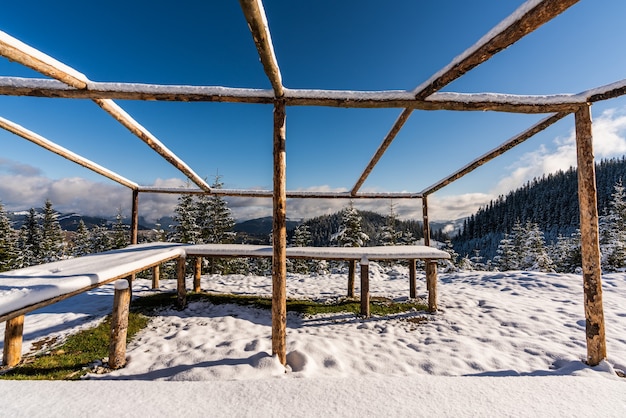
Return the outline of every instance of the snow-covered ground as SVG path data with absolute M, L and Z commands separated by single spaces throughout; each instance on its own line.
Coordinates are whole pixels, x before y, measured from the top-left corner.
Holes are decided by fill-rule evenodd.
M 530 272 L 465 272 L 439 275 L 439 313 L 411 312 L 389 317 L 359 318 L 349 314 L 334 314 L 305 317 L 289 313 L 287 336 L 288 365 L 287 370 L 271 355 L 271 312 L 233 305 L 215 305 L 193 302 L 184 310 L 164 309 L 128 348 L 129 361 L 125 368 L 105 375 L 92 374 L 81 382 L 22 382 L 0 381 L 4 416 L 100 416 L 118 414 L 134 416 L 370 416 L 383 414 L 389 416 L 626 416 L 626 380 L 615 374 L 626 369 L 626 274 L 603 275 L 604 303 L 607 334 L 608 360 L 591 369 L 581 362 L 586 354 L 581 276 Z M 112 288 L 108 286 L 32 313 L 26 318 L 24 352 L 29 351 L 33 342 L 45 339 L 61 339 L 69 331 L 98 321 L 112 307 Z M 289 275 L 287 286 L 289 296 L 327 300 L 345 295 L 347 282 L 345 274 Z M 271 277 L 233 276 L 203 276 L 203 289 L 210 291 L 262 295 L 271 295 Z M 408 297 L 408 269 L 401 267 L 386 270 L 370 263 L 371 295 L 401 300 Z M 150 293 L 148 280 L 137 280 L 135 294 Z M 418 293 L 425 297 L 423 274 L 418 282 Z M 174 288 L 175 281 L 162 281 L 164 288 Z

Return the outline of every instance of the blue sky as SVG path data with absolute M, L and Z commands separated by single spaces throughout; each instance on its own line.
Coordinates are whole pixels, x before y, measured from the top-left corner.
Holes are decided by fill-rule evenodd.
M 80 1 L 3 3 L 0 29 L 85 74 L 90 80 L 258 88 L 270 88 L 238 1 L 109 1 L 104 3 Z M 463 51 L 524 3 L 520 0 L 432 1 L 320 1 L 310 2 L 269 0 L 264 3 L 275 50 L 286 88 L 361 90 L 412 90 Z M 575 93 L 626 78 L 626 56 L 624 52 L 626 3 L 621 0 L 583 0 L 562 14 L 441 91 L 529 94 Z M 272 188 L 272 109 L 269 105 L 116 101 L 122 107 L 209 182 L 219 172 L 227 188 Z M 546 115 L 520 115 L 490 112 L 415 112 L 362 187 L 364 191 L 420 191 L 537 122 Z M 287 113 L 287 189 L 350 190 L 401 111 L 397 109 L 344 109 L 313 107 L 289 107 Z M 0 116 L 17 123 L 142 185 L 183 185 L 182 175 L 90 101 L 2 96 L 0 100 Z M 0 131 L 0 200 L 9 210 L 41 205 L 49 197 L 58 209 L 101 213 L 113 208 L 129 208 L 130 193 L 109 181 L 5 131 Z M 520 186 L 535 176 L 572 165 L 572 115 L 508 153 L 431 196 L 431 218 L 443 220 L 467 215 L 493 197 Z M 593 105 L 598 159 L 626 154 L 626 100 L 621 98 Z M 334 211 L 348 202 L 306 201 L 290 201 L 287 216 L 300 219 Z M 235 198 L 230 204 L 239 219 L 269 215 L 268 201 Z M 141 214 L 152 219 L 172 210 L 173 196 L 141 196 Z M 0 75 L 44 78 L 40 74 L 0 57 Z M 420 201 L 397 201 L 402 217 L 421 217 Z M 374 202 L 358 201 L 357 206 L 367 209 L 377 208 Z M 378 210 L 384 213 L 389 203 Z

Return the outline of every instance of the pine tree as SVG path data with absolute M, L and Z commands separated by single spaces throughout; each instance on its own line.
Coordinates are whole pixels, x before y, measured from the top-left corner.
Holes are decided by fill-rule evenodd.
M 173 229 L 169 237 L 169 241 L 182 243 L 195 244 L 199 242 L 199 228 L 197 224 L 195 207 L 193 199 L 190 194 L 182 194 L 178 199 L 178 203 L 175 209 L 175 214 L 173 218 L 175 222 Z
M 52 206 L 52 202 L 48 198 L 45 202 L 44 208 L 43 221 L 41 231 L 41 252 L 40 256 L 41 262 L 47 263 L 61 259 L 63 257 L 64 249 L 64 245 L 63 232 L 58 221 L 58 215 Z
M 123 222 L 122 210 L 119 207 L 116 217 L 116 221 L 113 226 L 112 249 L 117 249 L 124 248 L 130 244 L 129 233 L 127 226 Z
M 18 237 L 18 246 L 19 254 L 17 260 L 16 259 L 17 268 L 27 267 L 41 263 L 41 238 L 42 234 L 35 209 L 31 208 L 24 224 L 20 229 Z
M 196 204 L 196 215 L 199 231 L 199 238 L 202 243 L 219 244 L 232 243 L 236 234 L 232 231 L 235 222 L 228 204 L 224 198 L 217 194 L 211 194 L 210 196 L 202 195 Z M 229 264 L 233 264 L 233 268 L 241 272 L 241 265 L 238 261 L 214 258 L 208 259 L 209 271 L 213 274 L 217 272 L 230 272 Z M 212 189 L 223 189 L 223 183 L 220 176 L 216 175 L 214 181 L 211 186 Z
M 518 268 L 518 255 L 515 250 L 514 241 L 509 234 L 505 233 L 501 240 L 497 250 L 497 254 L 493 260 L 493 264 L 501 271 L 514 270 Z
M 624 188 L 621 178 L 614 184 L 614 190 L 609 203 L 608 213 L 600 218 L 600 239 L 602 258 L 602 266 L 605 271 L 616 271 L 622 268 L 626 265 L 626 198 Z
M 235 234 L 232 230 L 235 224 L 231 211 L 225 199 L 217 194 L 211 194 L 208 200 L 208 204 L 206 207 L 206 211 L 202 214 L 202 218 L 198 217 L 203 222 L 199 222 L 202 240 L 206 243 L 233 243 Z M 217 175 L 211 187 L 214 189 L 223 189 L 223 182 L 221 182 L 221 176 Z
M 302 223 L 295 228 L 294 233 L 292 240 L 292 245 L 295 247 L 305 247 L 310 246 L 312 241 L 311 234 L 308 228 L 308 224 Z M 292 261 L 291 266 L 291 270 L 297 273 L 305 274 L 315 268 L 314 260 L 309 260 L 297 259 Z
M 15 230 L 11 226 L 10 221 L 2 203 L 0 201 L 0 272 L 9 270 L 15 268 L 15 260 L 17 256 L 17 235 Z
M 536 223 L 528 221 L 525 226 L 524 230 L 525 234 L 525 242 L 521 268 L 527 270 L 550 272 L 554 271 L 554 265 L 548 254 L 543 234 Z
M 451 241 L 449 239 L 445 241 L 446 246 L 442 249 L 450 255 L 450 260 L 440 260 L 444 265 L 444 272 L 453 272 L 458 271 L 457 262 L 458 262 L 459 254 L 455 250 Z
M 397 224 L 397 218 L 394 209 L 393 202 L 390 205 L 390 214 L 386 218 L 385 225 L 382 226 L 380 231 L 378 241 L 384 246 L 390 246 L 397 245 L 400 241 L 402 234 L 396 230 Z
M 88 254 L 92 252 L 91 245 L 91 235 L 82 218 L 79 222 L 73 241 L 71 248 L 71 255 L 75 257 L 80 257 Z
M 349 207 L 345 208 L 342 214 L 342 220 L 339 232 L 336 234 L 335 238 L 338 242 L 340 246 L 349 247 L 362 247 L 370 240 L 369 236 L 362 231 L 361 221 L 362 219 L 359 213 L 354 207 L 353 203 L 351 200 Z
M 107 251 L 113 248 L 112 247 L 113 243 L 108 230 L 106 226 L 96 226 L 92 229 L 91 234 L 91 242 L 90 244 L 92 253 L 98 253 Z

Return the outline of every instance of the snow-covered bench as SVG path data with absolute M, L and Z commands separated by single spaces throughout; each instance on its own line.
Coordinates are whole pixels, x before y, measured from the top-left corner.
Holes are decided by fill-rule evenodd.
M 184 306 L 186 297 L 185 264 L 187 257 L 195 257 L 197 262 L 194 280 L 194 290 L 200 290 L 199 263 L 202 257 L 273 257 L 273 248 L 269 246 L 226 244 L 187 245 L 174 243 L 146 243 L 106 252 L 0 273 L 0 322 L 6 322 L 3 355 L 3 365 L 12 366 L 20 362 L 24 318 L 25 314 L 119 279 L 128 277 L 153 267 L 153 275 L 158 281 L 158 265 L 171 260 L 177 259 L 177 288 L 179 305 Z M 383 260 L 406 259 L 410 261 L 410 296 L 415 298 L 415 259 L 426 260 L 426 278 L 429 297 L 429 310 L 436 311 L 436 259 L 450 259 L 449 253 L 426 246 L 388 246 L 384 247 L 287 247 L 287 258 L 339 260 L 349 260 L 353 268 L 358 260 L 361 265 L 361 314 L 369 316 L 369 260 Z
M 20 362 L 24 315 L 39 308 L 50 305 L 78 294 L 156 266 L 173 259 L 185 259 L 184 245 L 169 243 L 150 243 L 130 246 L 123 249 L 110 251 L 0 273 L 0 323 L 6 321 L 3 355 L 3 365 L 12 366 Z
M 438 259 L 450 259 L 450 255 L 446 252 L 432 247 L 417 245 L 413 246 L 385 246 L 363 247 L 288 247 L 285 252 L 288 258 L 335 260 L 350 260 L 350 270 L 348 282 L 348 296 L 353 296 L 354 280 L 354 267 L 357 261 L 361 266 L 361 314 L 369 317 L 369 269 L 368 264 L 370 260 L 397 260 L 404 259 L 409 260 L 409 291 L 411 299 L 416 297 L 416 270 L 415 261 L 419 259 L 424 260 L 426 265 L 426 278 L 430 311 L 437 311 L 437 305 L 436 289 L 437 273 L 436 264 Z M 202 257 L 272 257 L 273 249 L 269 246 L 226 244 L 202 244 L 184 247 L 187 257 L 194 257 L 198 260 Z M 196 272 L 194 280 L 194 290 L 199 291 L 200 287 L 199 263 L 196 263 Z

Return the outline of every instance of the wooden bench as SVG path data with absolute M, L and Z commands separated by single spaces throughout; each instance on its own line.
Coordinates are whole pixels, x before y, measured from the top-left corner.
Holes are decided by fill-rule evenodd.
M 194 290 L 200 291 L 200 266 L 202 257 L 272 257 L 274 249 L 270 246 L 224 244 L 188 245 L 173 243 L 146 243 L 106 252 L 0 273 L 0 322 L 6 322 L 3 352 L 3 366 L 14 366 L 21 360 L 24 315 L 33 311 L 122 278 L 130 279 L 135 273 L 153 268 L 153 288 L 158 286 L 158 269 L 161 264 L 171 260 L 177 260 L 177 295 L 179 307 L 183 307 L 186 301 L 185 265 L 187 257 L 195 257 Z M 327 247 L 287 247 L 287 258 L 346 260 L 350 261 L 352 276 L 357 260 L 361 265 L 361 314 L 369 317 L 369 260 L 382 260 L 406 259 L 410 261 L 410 297 L 415 298 L 416 278 L 415 260 L 420 259 L 426 260 L 426 274 L 429 299 L 429 311 L 437 310 L 436 296 L 437 260 L 451 258 L 448 253 L 427 246 L 400 246 L 396 247 Z M 118 301 L 118 288 L 122 291 L 128 288 L 116 285 L 116 297 L 114 305 L 122 309 L 129 303 Z M 118 314 L 114 309 L 114 321 L 118 316 L 127 318 L 127 313 Z M 349 277 L 349 291 L 354 282 L 353 277 Z M 119 366 L 123 365 L 123 358 L 116 360 Z M 112 336 L 120 330 L 114 329 Z
M 288 247 L 285 252 L 288 258 L 335 260 L 346 260 L 350 262 L 350 270 L 348 280 L 348 297 L 353 296 L 355 266 L 358 261 L 361 266 L 361 314 L 369 317 L 369 260 L 397 260 L 404 259 L 409 260 L 409 297 L 416 298 L 416 260 L 420 259 L 425 261 L 426 280 L 427 284 L 429 311 L 433 312 L 437 310 L 437 295 L 436 291 L 437 275 L 437 260 L 444 259 L 450 259 L 450 255 L 444 251 L 426 246 L 376 246 L 372 247 Z M 272 257 L 273 248 L 269 246 L 226 244 L 200 244 L 185 247 L 186 256 L 191 257 L 196 257 L 194 280 L 194 291 L 200 291 L 200 264 L 201 257 Z
M 18 363 L 21 357 L 23 326 L 25 314 L 119 279 L 124 278 L 174 259 L 185 260 L 184 245 L 172 243 L 150 243 L 130 246 L 123 249 L 104 252 L 6 272 L 0 273 L 0 322 L 6 321 L 3 354 L 3 366 L 12 366 Z

